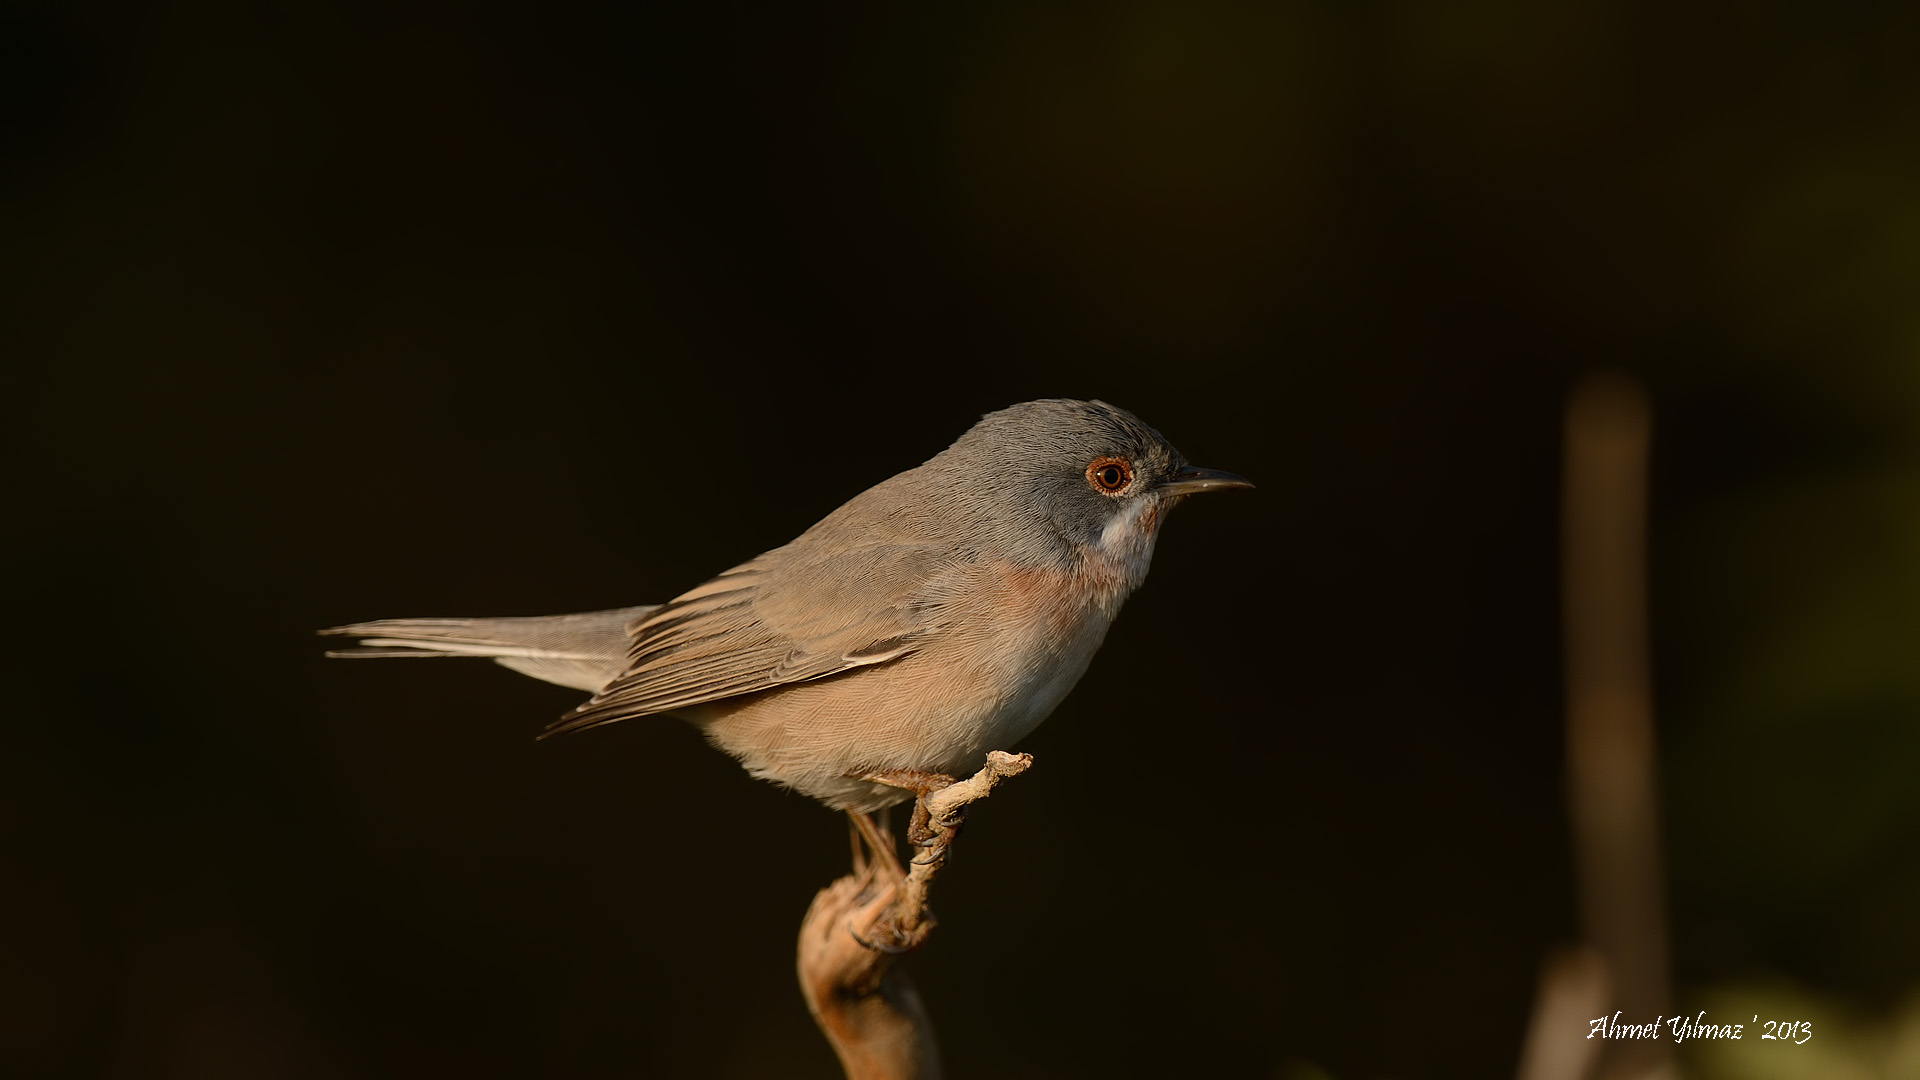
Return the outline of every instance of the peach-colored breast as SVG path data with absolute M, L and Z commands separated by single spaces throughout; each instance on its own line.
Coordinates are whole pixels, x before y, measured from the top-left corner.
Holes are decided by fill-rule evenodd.
M 1105 635 L 1113 613 L 1067 573 L 998 563 L 980 565 L 956 580 L 932 605 L 933 627 L 920 647 L 899 659 L 825 678 L 704 706 L 687 714 L 716 745 L 737 757 L 749 771 L 846 809 L 875 809 L 905 800 L 905 793 L 858 780 L 863 772 L 913 770 L 963 775 L 978 769 L 989 749 L 1007 749 L 1043 721 L 1080 678 Z

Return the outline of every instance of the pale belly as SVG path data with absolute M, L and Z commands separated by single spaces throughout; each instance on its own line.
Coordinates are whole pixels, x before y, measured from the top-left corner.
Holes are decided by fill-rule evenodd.
M 904 770 L 965 776 L 981 768 L 988 750 L 1007 749 L 1031 732 L 1058 706 L 1085 672 L 1111 621 L 1111 615 L 1091 607 L 1078 617 L 1017 626 L 992 636 L 949 635 L 897 660 L 810 682 L 702 706 L 684 713 L 720 748 L 738 758 L 752 774 L 790 787 L 841 809 L 869 811 L 907 800 L 908 792 L 858 779 L 867 773 Z

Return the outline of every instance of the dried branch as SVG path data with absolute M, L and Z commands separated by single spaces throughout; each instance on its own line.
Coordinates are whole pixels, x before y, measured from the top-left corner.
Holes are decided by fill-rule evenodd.
M 836 1052 L 850 1080 L 932 1080 L 941 1074 L 930 1020 L 918 995 L 895 960 L 924 944 L 935 923 L 927 904 L 930 885 L 946 865 L 946 856 L 967 806 L 988 796 L 1000 780 L 1023 773 L 1031 764 L 1031 756 L 994 751 L 978 774 L 923 795 L 918 806 L 936 836 L 903 877 L 881 853 L 817 894 L 801 927 L 797 959 L 799 981 L 810 1011 Z

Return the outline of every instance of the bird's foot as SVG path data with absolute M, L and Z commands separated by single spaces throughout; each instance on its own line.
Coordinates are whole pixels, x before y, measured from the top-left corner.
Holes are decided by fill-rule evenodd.
M 943 821 L 934 819 L 927 807 L 924 797 L 916 801 L 908 832 L 908 841 L 923 852 L 911 860 L 916 865 L 934 864 L 946 859 L 965 819 L 965 806 L 955 810 Z
M 872 938 L 862 935 L 850 921 L 845 928 L 855 942 L 868 950 L 890 956 L 903 955 L 917 950 L 929 937 L 936 924 L 930 912 L 923 912 L 922 917 L 912 929 L 903 929 L 897 919 L 884 916 L 869 928 Z
M 862 779 L 914 792 L 916 799 L 907 834 L 908 843 L 924 850 L 924 854 L 912 860 L 915 865 L 925 865 L 939 862 L 947 857 L 948 851 L 965 815 L 965 808 L 961 807 L 938 821 L 928 810 L 927 797 L 957 782 L 952 776 L 915 770 L 895 770 L 868 774 Z

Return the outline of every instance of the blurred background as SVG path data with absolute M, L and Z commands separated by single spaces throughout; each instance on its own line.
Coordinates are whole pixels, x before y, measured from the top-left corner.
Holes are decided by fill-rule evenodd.
M 0 267 L 12 456 L 10 712 L 0 783 L 0 1067 L 15 1077 L 837 1076 L 792 983 L 792 940 L 810 897 L 847 866 L 843 820 L 747 776 L 676 721 L 636 722 L 537 745 L 531 737 L 580 696 L 482 664 L 327 663 L 314 628 L 382 616 L 546 614 L 662 600 L 793 535 L 861 489 L 940 450 L 983 412 L 1037 396 L 1100 397 L 1139 412 L 1197 463 L 1247 474 L 1259 491 L 1193 501 L 1168 523 L 1154 569 L 1076 694 L 1026 743 L 1037 768 L 981 806 L 936 899 L 942 929 L 911 963 L 955 1076 L 1497 1077 L 1516 1072 L 1546 957 L 1584 936 L 1566 796 L 1560 565 L 1563 414 L 1586 372 L 1613 368 L 1650 402 L 1649 606 L 1670 1009 L 1814 1023 L 1809 1043 L 1684 1044 L 1669 1067 L 1695 1077 L 1920 1076 L 1920 304 L 1920 7 L 1831 3 L 1017 4 L 915 9 L 168 2 L 107 6 L 21 0 L 0 12 Z

